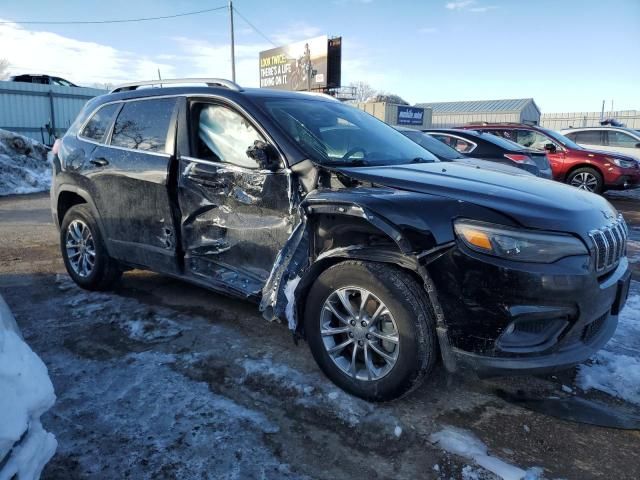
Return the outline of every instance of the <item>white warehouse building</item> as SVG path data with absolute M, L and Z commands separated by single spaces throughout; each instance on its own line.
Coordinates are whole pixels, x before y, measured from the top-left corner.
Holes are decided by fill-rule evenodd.
M 416 104 L 417 107 L 430 108 L 432 112 L 432 126 L 436 128 L 444 128 L 460 126 L 474 122 L 500 123 L 509 122 L 537 125 L 540 123 L 541 111 L 532 98 L 512 99 L 499 100 L 420 103 Z

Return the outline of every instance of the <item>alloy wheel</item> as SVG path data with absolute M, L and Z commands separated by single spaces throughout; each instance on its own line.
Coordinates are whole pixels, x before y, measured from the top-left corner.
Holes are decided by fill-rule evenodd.
M 370 381 L 378 380 L 388 374 L 397 362 L 400 345 L 400 340 L 397 325 L 390 311 L 382 301 L 368 290 L 358 287 L 347 287 L 338 289 L 331 293 L 324 303 L 320 318 L 320 331 L 325 349 L 336 366 L 346 374 L 357 380 Z
M 597 188 L 598 184 L 598 179 L 592 174 L 588 172 L 580 172 L 574 176 L 571 180 L 570 184 L 575 187 L 579 189 L 585 190 L 591 192 L 595 192 Z
M 68 261 L 75 273 L 82 278 L 88 277 L 94 269 L 96 256 L 95 243 L 91 232 L 87 224 L 80 220 L 73 220 L 69 225 L 66 233 L 65 244 Z

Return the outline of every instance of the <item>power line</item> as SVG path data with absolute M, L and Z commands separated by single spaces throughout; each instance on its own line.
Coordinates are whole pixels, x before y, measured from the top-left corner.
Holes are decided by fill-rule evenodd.
M 267 41 L 273 45 L 273 46 L 277 47 L 278 45 L 274 42 L 267 36 L 263 33 L 248 20 L 243 14 L 236 9 L 238 8 L 233 7 L 233 10 L 257 33 Z
M 167 19 L 201 14 L 220 10 L 227 9 L 227 6 L 223 6 L 214 8 L 196 11 L 181 13 L 172 15 L 153 17 L 148 17 L 128 19 L 102 20 L 86 21 L 6 21 L 0 22 L 0 25 L 7 24 L 20 24 L 24 25 L 33 24 L 61 25 L 72 24 L 103 24 L 126 23 L 149 21 Z

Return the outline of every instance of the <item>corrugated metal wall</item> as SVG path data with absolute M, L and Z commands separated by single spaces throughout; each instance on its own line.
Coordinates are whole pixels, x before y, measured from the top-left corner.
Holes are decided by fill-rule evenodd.
M 0 81 L 0 129 L 12 131 L 30 137 L 50 145 L 54 135 L 59 137 L 64 134 L 86 102 L 93 97 L 106 93 L 106 90 L 81 87 L 67 87 L 55 85 L 47 85 L 17 82 Z
M 434 112 L 432 116 L 432 126 L 435 128 L 447 128 L 461 126 L 473 122 L 486 122 L 491 123 L 514 122 L 521 122 L 521 112 L 505 113 L 488 113 L 484 112 L 452 114 L 453 113 L 438 113 Z
M 543 114 L 541 118 L 541 125 L 547 128 L 558 130 L 573 127 L 581 127 L 600 126 L 601 112 L 571 112 L 569 113 L 551 113 Z M 640 129 L 640 111 L 636 110 L 629 110 L 625 111 L 604 111 L 604 119 L 613 118 L 624 124 L 629 128 Z

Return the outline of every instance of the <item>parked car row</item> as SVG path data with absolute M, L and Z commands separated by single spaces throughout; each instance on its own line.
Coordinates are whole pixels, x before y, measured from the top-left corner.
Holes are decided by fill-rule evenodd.
M 68 273 L 81 288 L 109 289 L 127 268 L 149 269 L 258 304 L 266 319 L 286 322 L 296 338 L 305 338 L 322 372 L 343 389 L 368 400 L 389 400 L 406 394 L 427 378 L 440 358 L 449 371 L 465 365 L 484 375 L 550 372 L 585 361 L 611 338 L 628 294 L 630 274 L 626 251 L 628 231 L 624 220 L 603 197 L 530 175 L 533 166 L 545 172 L 544 156 L 527 147 L 477 131 L 429 131 L 430 136 L 409 138 L 371 115 L 326 96 L 264 89 L 246 89 L 223 79 L 198 80 L 207 87 L 189 87 L 187 79 L 163 80 L 163 88 L 146 88 L 151 82 L 131 83 L 90 101 L 53 151 L 52 214 L 60 230 L 61 254 Z M 437 137 L 482 159 L 463 159 L 443 143 L 433 149 Z M 554 143 L 568 151 L 563 139 Z M 523 172 L 512 176 L 499 170 Z
M 520 124 L 504 123 L 500 124 L 467 125 L 454 129 L 429 129 L 424 132 L 439 140 L 463 155 L 511 165 L 543 178 L 551 178 L 594 193 L 601 193 L 607 190 L 636 188 L 640 186 L 640 159 L 634 158 L 630 153 L 640 152 L 640 133 L 634 130 L 617 127 L 597 127 L 565 130 L 566 135 L 542 127 Z M 415 134 L 402 129 L 403 133 L 421 144 L 426 142 Z M 422 145 L 432 152 L 433 145 Z

